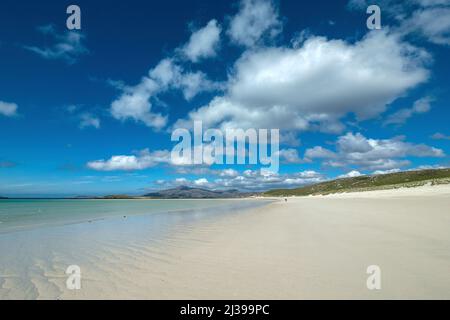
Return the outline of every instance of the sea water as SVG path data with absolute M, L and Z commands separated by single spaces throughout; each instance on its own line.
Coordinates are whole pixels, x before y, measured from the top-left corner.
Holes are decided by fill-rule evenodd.
M 239 213 L 246 209 L 264 205 L 266 201 L 246 200 L 73 200 L 9 200 L 0 200 L 0 299 L 56 299 L 67 294 L 65 286 L 67 268 L 72 265 L 79 266 L 85 277 L 83 283 L 87 283 L 92 287 L 108 290 L 115 290 L 129 280 L 122 279 L 120 275 L 133 269 L 142 258 L 165 262 L 172 261 L 173 257 L 167 257 L 164 248 L 171 245 L 173 239 L 186 236 L 188 241 L 179 241 L 179 243 L 192 243 L 189 233 L 198 223 Z
M 238 202 L 234 200 L 127 200 L 100 200 L 94 199 L 90 200 L 38 199 L 8 199 L 6 200 L 0 200 L 0 233 L 45 227 L 95 221 L 104 219 L 147 214 L 172 213 L 180 211 L 185 211 L 179 216 L 187 219 L 195 217 L 194 213 L 198 214 L 199 210 L 203 210 L 204 215 L 210 215 L 217 211 L 208 211 L 205 209 L 220 208 L 227 208 L 247 206 L 255 204 L 255 201 L 247 200 Z M 156 225 L 158 220 L 167 218 L 159 215 L 154 217 Z

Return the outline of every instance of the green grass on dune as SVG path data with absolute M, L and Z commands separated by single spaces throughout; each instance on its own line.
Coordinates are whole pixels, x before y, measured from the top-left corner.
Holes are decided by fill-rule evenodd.
M 387 189 L 403 187 L 411 187 L 423 185 L 427 183 L 435 184 L 450 183 L 450 169 L 429 169 L 431 170 L 409 171 L 380 175 L 364 176 L 349 178 L 345 178 L 328 181 L 308 186 L 292 189 L 278 189 L 265 192 L 263 195 L 268 196 L 300 196 L 313 195 L 359 191 L 366 191 L 382 189 Z

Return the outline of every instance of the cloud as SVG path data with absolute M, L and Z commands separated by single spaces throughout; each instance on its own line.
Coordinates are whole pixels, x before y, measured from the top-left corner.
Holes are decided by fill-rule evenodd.
M 80 128 L 83 129 L 89 127 L 93 127 L 97 129 L 101 128 L 100 127 L 100 119 L 97 117 L 96 117 L 89 113 L 82 113 L 80 117 Z
M 321 174 L 312 170 L 303 171 L 287 174 L 282 174 L 263 172 L 259 170 L 246 170 L 243 172 L 235 172 L 231 175 L 227 174 L 223 174 L 223 171 L 217 170 L 214 174 L 220 176 L 216 178 L 212 177 L 208 178 L 203 177 L 190 180 L 186 178 L 178 178 L 172 181 L 161 180 L 156 182 L 159 186 L 167 188 L 182 185 L 196 187 L 200 186 L 215 189 L 237 189 L 245 191 L 259 191 L 277 188 L 292 188 L 324 181 L 327 179 Z
M 415 168 L 412 168 L 406 171 L 422 170 L 439 169 L 445 169 L 449 167 L 438 165 L 421 165 Z
M 338 178 L 350 178 L 362 176 L 363 174 L 358 171 L 354 170 L 352 171 L 351 171 L 345 174 L 338 176 Z
M 203 187 L 209 185 L 209 181 L 205 178 L 201 178 L 196 180 L 195 179 L 194 184 L 197 186 Z
M 168 58 L 161 60 L 157 66 L 149 72 L 149 79 L 155 81 L 157 90 L 161 92 L 164 92 L 171 89 L 181 90 L 186 100 L 190 100 L 191 99 L 201 92 L 215 90 L 220 88 L 220 85 L 209 80 L 203 72 L 199 71 L 195 72 L 185 71 L 182 66 L 178 65 L 174 59 Z
M 336 143 L 336 151 L 332 151 L 321 147 L 314 147 L 305 151 L 305 158 L 313 159 L 321 159 L 325 160 L 324 165 L 332 167 L 356 167 L 362 170 L 386 170 L 408 166 L 410 163 L 407 157 L 444 157 L 445 154 L 443 150 L 422 144 L 415 144 L 403 141 L 405 137 L 397 137 L 390 139 L 369 139 L 358 133 L 349 133 L 339 137 Z
M 414 32 L 420 34 L 425 39 L 435 44 L 442 45 L 450 45 L 450 7 L 435 7 L 431 8 L 426 8 L 415 11 L 410 18 L 402 26 L 402 31 L 407 32 Z
M 384 121 L 384 125 L 392 125 L 390 124 L 399 125 L 404 124 L 408 119 L 417 114 L 421 114 L 429 112 L 431 109 L 430 103 L 431 105 L 432 98 L 428 97 L 420 99 L 415 102 L 412 108 L 405 108 L 398 111 L 388 116 L 386 120 Z
M 237 44 L 249 47 L 253 46 L 259 42 L 265 37 L 272 38 L 279 34 L 282 29 L 282 24 L 278 16 L 278 9 L 276 8 L 271 0 L 241 0 L 239 11 L 231 20 L 227 33 L 233 42 Z
M 17 111 L 18 107 L 17 104 L 13 103 L 3 102 L 5 101 L 0 101 L 0 115 L 6 116 L 8 117 L 12 117 L 17 115 Z
M 315 147 L 307 149 L 305 152 L 305 158 L 308 159 L 325 159 L 334 158 L 337 156 L 334 152 L 324 148 L 320 146 L 315 146 Z
M 395 173 L 400 172 L 401 170 L 397 168 L 393 168 L 395 169 L 383 170 L 377 170 L 372 173 L 374 175 L 379 175 Z
M 152 98 L 156 98 L 158 94 L 174 89 L 181 90 L 187 101 L 203 91 L 209 91 L 219 89 L 218 85 L 208 80 L 206 75 L 201 72 L 187 72 L 172 59 L 167 58 L 160 61 L 157 66 L 150 70 L 148 76 L 143 77 L 137 86 L 127 86 L 123 88 L 122 93 L 117 99 L 112 102 L 110 111 L 113 117 L 119 120 L 125 120 L 130 119 L 141 122 L 150 127 L 158 130 L 164 127 L 167 123 L 167 116 L 161 114 L 153 111 Z
M 68 105 L 64 107 L 64 111 L 66 111 L 69 115 L 70 113 L 70 118 L 74 120 L 79 122 L 79 129 L 83 129 L 91 127 L 97 129 L 99 129 L 101 125 L 101 121 L 99 117 L 90 112 L 87 112 L 83 111 L 83 107 L 84 106 L 72 104 L 74 105 Z
M 450 140 L 450 136 L 445 135 L 441 133 L 436 133 L 432 135 L 431 138 L 435 140 Z
M 223 187 L 251 190 L 263 190 L 275 188 L 292 188 L 304 185 L 321 182 L 325 180 L 325 177 L 321 174 L 315 171 L 310 170 L 287 174 L 266 173 L 258 171 L 246 170 L 243 174 L 231 179 L 219 179 L 213 180 L 217 185 Z
M 418 35 L 424 40 L 439 45 L 450 45 L 450 0 L 413 0 L 407 1 L 385 0 L 378 0 L 377 3 L 381 8 L 382 14 L 386 13 L 388 16 L 393 17 L 397 24 L 395 27 L 396 32 L 404 36 L 413 35 Z M 362 0 L 351 0 L 349 3 L 349 9 L 365 10 L 374 1 Z
M 426 81 L 430 75 L 425 66 L 429 59 L 427 52 L 400 41 L 397 36 L 386 31 L 369 32 L 363 39 L 355 43 L 350 43 L 340 40 L 329 40 L 323 37 L 311 37 L 305 41 L 301 47 L 270 47 L 247 51 L 235 64 L 228 82 L 228 89 L 225 95 L 215 97 L 209 104 L 189 113 L 187 121 L 181 120 L 174 126 L 186 127 L 193 120 L 202 120 L 205 126 L 214 127 L 255 128 L 282 128 L 287 131 L 319 130 L 324 132 L 339 133 L 346 128 L 339 120 L 349 114 L 355 114 L 359 120 L 369 119 L 377 116 L 386 110 L 387 106 L 410 89 Z
M 192 33 L 189 41 L 182 49 L 183 54 L 192 62 L 198 62 L 200 59 L 212 57 L 216 56 L 220 38 L 221 28 L 218 24 L 216 20 L 210 20 L 206 26 Z
M 428 6 L 445 5 L 450 5 L 450 0 L 417 0 L 415 1 L 421 4 L 421 5 L 426 7 Z
M 279 141 L 280 139 L 280 144 L 283 144 L 292 147 L 297 147 L 301 145 L 301 139 L 293 132 L 285 132 L 281 131 L 280 134 Z
M 371 144 L 369 140 L 359 133 L 355 134 L 351 133 L 347 133 L 347 134 L 338 138 L 337 144 L 340 151 L 344 153 L 365 153 L 369 152 L 373 149 L 373 145 L 376 145 L 376 142 Z
M 283 149 L 279 150 L 278 155 L 278 156 L 282 163 L 295 164 L 304 163 L 305 161 L 300 157 L 298 152 L 297 150 L 292 148 L 287 148 L 289 149 Z
M 24 46 L 24 48 L 39 55 L 40 56 L 46 59 L 58 59 L 63 60 L 70 64 L 75 63 L 81 55 L 87 54 L 90 51 L 85 47 L 84 43 L 85 36 L 81 33 L 77 31 L 67 31 L 64 33 L 58 33 L 53 25 L 48 25 L 44 26 L 38 27 L 38 31 L 43 34 L 51 37 L 55 42 L 52 46 L 48 47 L 28 46 Z
M 157 165 L 162 163 L 166 163 L 170 162 L 170 152 L 165 150 L 150 152 L 147 148 L 134 155 L 121 155 L 113 156 L 107 160 L 98 160 L 92 161 L 87 163 L 87 167 L 94 170 L 101 171 L 124 171 L 143 170 Z
M 213 175 L 223 177 L 235 177 L 240 174 L 238 171 L 231 168 L 223 169 L 212 169 L 206 166 L 206 164 L 202 166 L 203 165 L 182 165 L 172 162 L 173 168 L 176 174 L 191 175 Z
M 221 175 L 219 176 L 226 177 L 235 177 L 239 175 L 238 171 L 237 171 L 233 169 L 223 169 L 225 170 L 221 170 L 219 174 Z
M 206 92 L 220 89 L 221 85 L 217 83 L 210 81 L 207 77 L 205 73 L 199 71 L 197 72 L 190 72 L 183 75 L 179 78 L 177 86 L 181 89 L 185 99 L 189 101 L 194 97 L 201 92 Z
M 152 106 L 150 99 L 154 93 L 155 93 L 159 90 L 157 83 L 152 79 L 148 78 L 144 78 L 139 84 L 133 87 L 127 87 L 119 98 L 112 102 L 110 111 L 113 117 L 119 120 L 124 120 L 131 119 L 142 122 L 146 125 L 155 129 L 160 129 L 166 125 L 167 121 L 167 117 L 159 113 L 152 112 Z

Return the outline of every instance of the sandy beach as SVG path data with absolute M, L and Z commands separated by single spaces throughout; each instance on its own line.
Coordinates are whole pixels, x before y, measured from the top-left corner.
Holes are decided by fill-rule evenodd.
M 450 185 L 335 195 L 279 199 L 262 207 L 242 210 L 193 222 L 181 222 L 161 239 L 147 237 L 146 216 L 136 217 L 136 221 L 115 219 L 46 230 L 38 235 L 23 233 L 22 239 L 11 234 L 18 246 L 11 255 L 12 259 L 21 259 L 21 268 L 3 267 L 0 291 L 1 298 L 63 299 L 351 299 L 450 299 Z M 68 264 L 79 264 L 82 271 L 82 288 L 78 290 L 67 290 L 65 270 Z M 381 290 L 368 290 L 366 286 L 367 268 L 370 264 L 381 267 Z M 24 250 L 25 237 L 37 243 L 32 252 Z M 55 243 L 54 238 L 62 236 L 69 241 Z M 49 238 L 54 244 L 40 245 Z
M 142 247 L 139 255 L 137 251 L 116 251 L 121 263 L 131 266 L 124 269 L 113 289 L 104 290 L 100 283 L 93 281 L 98 275 L 91 274 L 92 280 L 85 281 L 83 290 L 62 293 L 61 298 L 84 298 L 215 299 L 436 299 L 450 299 L 450 186 L 425 187 L 421 188 L 298 198 L 289 198 L 288 202 L 278 201 L 261 208 L 226 217 L 213 222 L 202 223 L 188 229 L 175 231 L 169 243 L 150 255 Z M 366 270 L 369 265 L 377 265 L 381 268 L 382 290 L 368 290 L 366 286 Z

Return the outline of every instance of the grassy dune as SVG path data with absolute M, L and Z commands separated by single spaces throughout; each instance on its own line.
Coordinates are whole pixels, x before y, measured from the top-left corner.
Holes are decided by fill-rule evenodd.
M 367 191 L 385 189 L 390 189 L 404 187 L 414 187 L 429 184 L 441 184 L 450 183 L 450 169 L 429 169 L 431 170 L 409 171 L 380 175 L 364 176 L 349 178 L 345 178 L 328 181 L 308 186 L 292 189 L 277 189 L 265 192 L 263 195 L 268 196 L 298 196 L 315 195 L 336 193 L 362 191 Z

